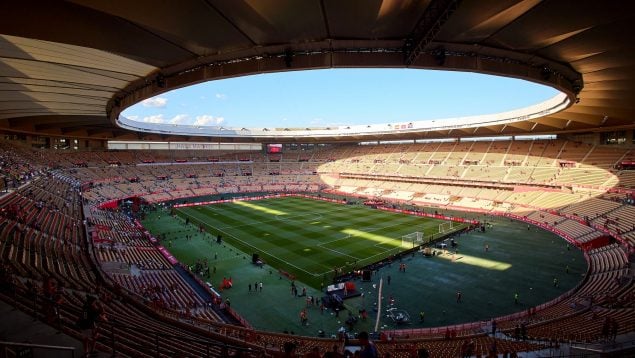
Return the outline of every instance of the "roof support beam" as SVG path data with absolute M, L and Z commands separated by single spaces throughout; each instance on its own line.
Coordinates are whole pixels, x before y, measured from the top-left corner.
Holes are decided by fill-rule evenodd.
M 532 127 L 531 126 L 530 132 L 533 132 L 536 127 L 537 127 L 538 123 L 539 122 L 535 122 Z
M 603 120 L 605 116 L 598 115 L 594 114 L 584 113 L 557 113 L 547 118 L 552 118 L 564 120 L 570 120 L 573 122 L 578 122 L 590 125 L 599 126 L 601 125 Z M 542 119 L 544 118 L 539 118 L 538 121 L 546 121 Z
M 419 56 L 435 38 L 443 26 L 458 7 L 462 0 L 432 0 L 417 23 L 414 29 L 406 40 L 404 47 L 404 62 L 407 67 L 415 62 Z

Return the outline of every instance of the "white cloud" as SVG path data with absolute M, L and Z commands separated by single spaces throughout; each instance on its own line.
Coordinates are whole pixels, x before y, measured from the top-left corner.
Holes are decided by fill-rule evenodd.
M 203 115 L 201 116 L 197 116 L 195 121 L 192 125 L 199 126 L 208 126 L 219 125 L 223 123 L 225 118 L 221 117 L 215 117 L 211 115 Z
M 169 118 L 165 118 L 163 114 L 152 115 L 143 117 L 140 121 L 147 123 L 161 123 L 179 125 L 209 126 L 216 126 L 220 125 L 225 122 L 223 117 L 215 117 L 211 115 L 206 115 L 196 116 L 194 120 L 187 114 L 178 114 L 173 117 Z
M 163 117 L 163 114 L 159 114 L 157 115 L 147 116 L 142 119 L 143 122 L 150 123 L 164 123 L 165 121 Z
M 189 115 L 185 114 L 179 114 L 169 120 L 168 123 L 173 124 L 183 124 L 183 122 L 189 118 Z
M 225 100 L 229 97 L 225 94 L 221 93 L 216 93 L 215 96 L 216 99 L 223 100 Z
M 134 121 L 138 120 L 139 116 L 135 115 L 130 115 L 132 116 L 126 116 L 126 118 Z
M 164 97 L 154 97 L 142 101 L 141 104 L 145 107 L 162 108 L 166 106 L 168 101 L 168 99 Z

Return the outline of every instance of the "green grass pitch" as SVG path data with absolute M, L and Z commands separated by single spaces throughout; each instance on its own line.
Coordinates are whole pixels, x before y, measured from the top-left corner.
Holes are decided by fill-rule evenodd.
M 302 281 L 316 288 L 331 281 L 337 268 L 345 272 L 376 262 L 402 251 L 412 248 L 412 244 L 401 241 L 402 236 L 418 231 L 425 233 L 426 237 L 438 233 L 440 224 L 446 221 L 384 211 L 358 205 L 347 205 L 296 197 L 284 197 L 250 201 L 241 201 L 205 206 L 188 207 L 177 209 L 179 215 L 197 224 L 203 224 L 208 232 L 214 235 L 220 234 L 226 241 L 250 255 L 255 252 L 267 263 L 292 274 Z M 454 222 L 453 230 L 465 227 Z
M 217 272 L 204 279 L 217 286 L 224 277 L 233 277 L 234 288 L 222 292 L 224 298 L 230 298 L 233 307 L 256 328 L 281 332 L 286 330 L 313 337 L 320 328 L 332 336 L 341 327 L 346 313 L 337 317 L 331 312 L 322 313 L 315 307 L 309 308 L 310 326 L 302 326 L 298 319 L 298 312 L 306 307 L 304 300 L 290 294 L 289 281 L 277 274 L 276 268 L 286 268 L 265 257 L 268 264 L 261 268 L 251 264 L 252 248 L 232 244 L 228 234 L 223 234 L 223 245 L 216 244 L 212 239 L 218 232 L 210 228 L 216 226 L 228 231 L 253 245 L 258 241 L 261 256 L 266 251 L 289 259 L 295 265 L 311 273 L 295 281 L 300 287 L 307 286 L 308 295 L 320 295 L 319 286 L 321 279 L 312 275 L 332 270 L 333 262 L 322 265 L 325 258 L 317 257 L 317 245 L 345 237 L 343 230 L 352 228 L 373 235 L 363 239 L 363 233 L 345 239 L 335 242 L 341 245 L 327 247 L 355 257 L 369 256 L 390 249 L 388 243 L 372 240 L 380 235 L 395 238 L 415 231 L 438 232 L 438 223 L 428 219 L 394 214 L 369 208 L 288 197 L 284 198 L 241 203 L 259 205 L 250 207 L 241 204 L 219 205 L 186 209 L 208 222 L 210 234 L 200 234 L 196 225 L 185 225 L 183 216 L 171 217 L 167 209 L 149 211 L 142 224 L 157 237 L 162 237 L 161 243 L 184 264 L 192 265 L 197 259 L 207 259 Z M 378 297 L 378 281 L 391 276 L 393 281 L 383 289 L 384 303 L 394 296 L 396 306 L 409 312 L 415 318 L 410 326 L 397 326 L 382 313 L 380 328 L 430 327 L 483 320 L 520 311 L 548 301 L 564 293 L 580 282 L 587 268 L 582 252 L 552 233 L 504 218 L 440 210 L 445 214 L 478 219 L 493 223 L 493 227 L 484 232 L 476 231 L 456 237 L 460 253 L 455 257 L 449 253 L 433 257 L 407 255 L 402 261 L 409 267 L 406 273 L 400 272 L 398 264 L 383 267 L 374 273 L 370 282 L 354 281 L 363 296 L 345 300 L 345 306 L 354 313 L 363 308 L 370 312 L 369 320 L 358 323 L 352 331 L 373 330 L 376 314 L 373 309 Z M 264 282 L 264 292 L 255 293 L 247 289 L 256 282 Z M 456 291 L 462 291 L 464 299 L 461 304 L 455 302 Z M 280 235 L 282 228 L 291 232 L 292 237 L 284 238 Z M 426 311 L 425 323 L 417 319 L 419 311 Z M 520 293 L 520 303 L 515 305 L 513 297 L 514 292 Z M 322 248 L 334 260 L 338 254 Z M 339 262 L 345 264 L 352 258 L 343 256 Z M 553 277 L 559 278 L 560 285 L 554 288 Z M 364 241 L 362 247 L 356 247 L 354 241 Z M 485 244 L 489 246 L 489 252 L 484 251 Z M 211 215 L 204 218 L 203 211 Z

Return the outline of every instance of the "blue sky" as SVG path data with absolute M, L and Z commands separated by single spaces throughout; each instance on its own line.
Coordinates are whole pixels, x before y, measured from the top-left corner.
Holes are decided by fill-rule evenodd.
M 123 112 L 124 116 L 134 120 L 159 123 L 205 125 L 216 125 L 241 128 L 276 127 L 321 127 L 343 125 L 368 124 L 426 120 L 502 112 L 527 106 L 553 97 L 558 92 L 549 87 L 515 79 L 462 72 L 438 71 L 407 69 L 329 69 L 263 74 L 208 82 L 164 93 L 130 107 Z

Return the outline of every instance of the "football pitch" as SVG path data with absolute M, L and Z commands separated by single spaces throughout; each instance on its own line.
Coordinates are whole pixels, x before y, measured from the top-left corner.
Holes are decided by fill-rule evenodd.
M 275 271 L 280 269 L 297 275 L 296 285 L 307 288 L 307 294 L 321 296 L 320 285 L 326 272 L 326 285 L 331 283 L 334 266 L 354 262 L 353 257 L 358 258 L 358 266 L 365 265 L 364 256 L 370 262 L 401 249 L 401 235 L 424 230 L 427 236 L 439 230 L 439 221 L 383 211 L 355 205 L 345 205 L 292 197 L 272 199 L 229 203 L 177 209 L 176 216 L 169 215 L 170 209 L 158 207 L 148 212 L 143 224 L 182 264 L 193 265 L 200 260 L 207 260 L 213 268 L 212 275 L 201 278 L 217 287 L 224 277 L 233 277 L 234 288 L 222 291 L 223 297 L 231 299 L 232 306 L 256 328 L 277 331 L 292 331 L 298 334 L 313 336 L 321 329 L 332 335 L 342 326 L 343 320 L 332 312 L 321 313 L 315 306 L 309 310 L 310 326 L 302 326 L 298 320 L 298 313 L 306 307 L 305 300 L 290 294 L 290 282 Z M 582 252 L 552 233 L 504 218 L 457 212 L 443 211 L 444 214 L 483 220 L 492 224 L 485 232 L 475 231 L 455 237 L 459 250 L 458 255 L 440 250 L 436 256 L 408 255 L 373 272 L 370 282 L 355 280 L 356 288 L 364 295 L 345 300 L 346 309 L 352 313 L 365 308 L 370 314 L 369 320 L 357 323 L 353 330 L 372 330 L 377 315 L 374 309 L 380 294 L 386 302 L 395 301 L 394 307 L 407 311 L 413 319 L 411 327 L 430 327 L 483 320 L 523 310 L 551 300 L 577 285 L 584 276 L 587 268 Z M 384 315 L 386 307 L 380 318 L 380 328 L 403 328 Z M 258 253 L 266 263 L 262 268 L 251 263 L 251 253 Z M 254 282 L 264 282 L 264 292 L 251 291 Z M 464 303 L 455 302 L 456 291 L 463 292 Z M 206 233 L 200 233 L 196 221 L 203 222 Z M 401 261 L 408 265 L 407 273 L 399 270 Z M 218 233 L 224 238 L 219 246 L 214 239 Z M 418 320 L 418 314 L 425 310 L 425 321 Z M 520 303 L 514 303 L 513 294 L 520 294 Z M 379 292 L 379 281 L 384 278 L 383 292 Z M 298 270 L 282 261 L 287 261 L 303 270 Z M 553 286 L 553 278 L 558 277 L 559 285 Z M 185 225 L 185 218 L 190 218 L 190 225 Z
M 360 205 L 348 205 L 298 197 L 282 197 L 250 201 L 240 201 L 202 206 L 176 208 L 178 215 L 197 225 L 202 225 L 207 232 L 215 236 L 220 234 L 222 239 L 249 255 L 256 254 L 266 263 L 295 277 L 299 280 L 316 288 L 330 283 L 337 273 L 344 273 L 382 260 L 414 247 L 412 242 L 402 240 L 402 236 L 422 231 L 426 242 L 432 235 L 439 236 L 440 224 L 446 233 L 464 228 L 463 224 L 453 223 L 451 230 L 447 221 L 379 210 Z

